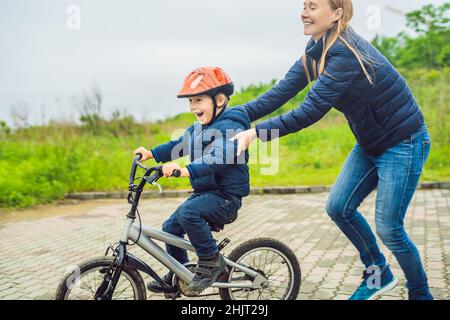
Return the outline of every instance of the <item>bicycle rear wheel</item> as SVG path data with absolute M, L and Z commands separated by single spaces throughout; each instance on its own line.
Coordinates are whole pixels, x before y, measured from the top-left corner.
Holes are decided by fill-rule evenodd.
M 301 270 L 297 259 L 292 250 L 280 241 L 268 238 L 258 238 L 245 242 L 232 251 L 232 253 L 227 258 L 237 263 L 245 266 L 261 274 L 269 280 L 269 287 L 260 289 L 242 289 L 224 288 L 219 290 L 220 296 L 224 300 L 295 300 L 298 295 L 301 283 Z M 227 282 L 231 283 L 236 282 L 252 282 L 253 278 L 241 271 L 237 269 L 229 267 L 229 271 Z
M 94 258 L 84 262 L 65 276 L 58 287 L 56 294 L 56 300 L 94 300 L 96 292 L 103 280 L 106 272 L 110 267 L 113 261 L 114 257 L 101 256 L 103 257 Z M 146 288 L 142 277 L 137 270 L 131 269 L 126 266 L 123 269 L 112 297 L 113 300 L 146 300 Z

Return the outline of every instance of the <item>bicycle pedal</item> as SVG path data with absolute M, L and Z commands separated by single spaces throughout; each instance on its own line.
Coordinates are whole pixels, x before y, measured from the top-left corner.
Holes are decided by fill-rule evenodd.
M 218 245 L 218 247 L 219 251 L 220 251 L 232 241 L 228 238 L 226 238 L 222 240 Z
M 181 297 L 181 293 L 178 289 L 176 292 L 171 292 L 173 293 L 166 292 L 164 293 L 164 297 L 167 299 L 173 300 L 177 300 L 176 299 Z

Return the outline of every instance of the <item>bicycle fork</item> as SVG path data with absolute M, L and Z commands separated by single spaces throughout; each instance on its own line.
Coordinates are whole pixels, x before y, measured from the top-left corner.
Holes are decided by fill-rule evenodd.
M 101 284 L 97 290 L 95 296 L 95 300 L 111 300 L 115 289 L 122 272 L 123 268 L 125 264 L 126 253 L 126 249 L 128 234 L 130 228 L 133 223 L 134 219 L 127 218 L 118 247 L 118 250 L 116 249 L 115 257 L 110 267 L 106 270 L 104 278 Z
M 103 280 L 101 284 L 97 290 L 95 294 L 95 300 L 111 300 L 115 289 L 122 272 L 125 263 L 126 249 L 126 243 L 121 241 L 118 248 L 118 252 L 110 267 L 105 271 L 105 275 Z

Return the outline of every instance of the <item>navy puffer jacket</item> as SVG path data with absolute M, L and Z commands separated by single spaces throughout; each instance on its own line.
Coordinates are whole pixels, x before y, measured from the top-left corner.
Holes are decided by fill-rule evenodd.
M 246 109 L 240 105 L 232 108 L 225 109 L 211 124 L 202 126 L 198 121 L 189 128 L 179 139 L 165 143 L 151 150 L 157 162 L 168 162 L 189 155 L 191 163 L 187 167 L 190 174 L 190 181 L 194 191 L 199 192 L 217 191 L 227 197 L 233 196 L 241 198 L 248 195 L 250 191 L 249 181 L 248 152 L 242 153 L 238 158 L 237 154 L 237 140 L 229 141 L 237 133 L 250 128 L 250 119 Z
M 333 107 L 344 114 L 357 141 L 364 150 L 370 155 L 376 156 L 400 142 L 419 129 L 424 122 L 424 118 L 412 93 L 405 80 L 386 58 L 371 44 L 349 28 L 342 36 L 348 40 L 361 52 L 372 61 L 371 65 L 365 63 L 366 69 L 372 77 L 373 85 L 369 82 L 353 52 L 339 38 L 327 53 L 325 71 L 318 78 L 307 95 L 303 103 L 297 108 L 288 113 L 256 125 L 257 136 L 263 141 L 267 141 L 277 137 L 276 131 L 270 131 L 277 128 L 280 137 L 298 131 L 311 125 L 319 120 Z M 272 112 L 280 107 L 308 85 L 306 74 L 302 61 L 298 60 L 291 68 L 283 80 L 267 92 L 245 105 L 250 117 L 254 121 Z M 307 43 L 306 54 L 309 62 L 313 59 L 319 63 L 323 48 L 323 38 L 316 42 L 312 39 Z

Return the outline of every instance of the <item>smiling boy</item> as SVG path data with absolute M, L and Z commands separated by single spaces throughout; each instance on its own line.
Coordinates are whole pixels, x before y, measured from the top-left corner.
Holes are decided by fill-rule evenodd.
M 178 95 L 179 98 L 188 98 L 190 111 L 196 116 L 197 122 L 192 126 L 177 140 L 168 142 L 150 150 L 141 147 L 134 151 L 143 155 L 142 162 L 152 157 L 158 162 L 168 162 L 189 154 L 191 163 L 182 169 L 178 163 L 165 163 L 162 168 L 164 176 L 170 177 L 175 169 L 181 170 L 181 177 L 188 177 L 195 192 L 163 223 L 163 231 L 182 237 L 186 232 L 199 258 L 194 277 L 188 289 L 200 292 L 211 285 L 226 269 L 226 264 L 211 233 L 208 223 L 225 224 L 233 222 L 242 203 L 241 199 L 249 194 L 248 152 L 237 158 L 237 142 L 228 140 L 237 132 L 250 129 L 250 119 L 245 108 L 240 106 L 226 109 L 229 100 L 234 91 L 234 86 L 228 74 L 218 67 L 201 67 L 188 74 Z M 188 262 L 187 251 L 167 244 L 167 252 L 183 264 Z M 148 290 L 155 292 L 164 292 L 163 287 L 156 281 L 148 283 Z M 163 279 L 171 287 L 173 274 L 169 272 Z

